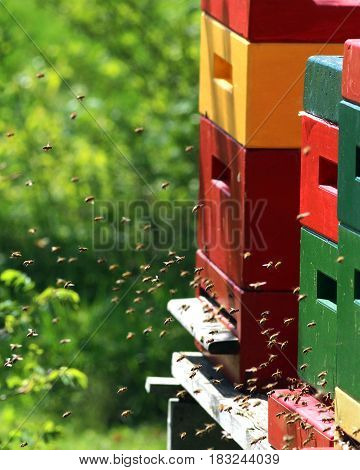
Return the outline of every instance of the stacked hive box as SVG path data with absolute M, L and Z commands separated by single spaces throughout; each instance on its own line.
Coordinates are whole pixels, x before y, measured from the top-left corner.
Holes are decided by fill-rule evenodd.
M 360 308 L 360 161 L 360 40 L 346 41 L 344 52 L 343 84 L 342 91 L 343 100 L 340 105 L 339 120 L 340 131 L 339 144 L 339 205 L 338 212 L 340 224 L 339 229 L 339 254 L 341 262 L 338 266 L 338 320 L 337 349 L 337 376 L 335 396 L 335 404 L 337 424 L 342 428 L 345 433 L 356 441 L 360 443 L 360 380 L 359 376 L 360 324 L 359 320 Z
M 334 412 L 326 407 L 330 400 L 330 395 L 327 403 L 323 403 L 307 392 L 313 390 L 323 395 L 327 393 L 333 394 L 336 381 L 337 284 L 338 236 L 337 201 L 339 118 L 339 106 L 341 98 L 342 57 L 317 56 L 309 59 L 307 63 L 304 97 L 304 113 L 302 113 L 302 136 L 300 210 L 302 216 L 300 268 L 300 293 L 298 352 L 298 374 L 300 379 L 310 387 L 295 391 L 287 390 L 278 390 L 269 399 L 269 441 L 276 449 L 289 448 L 333 447 L 334 437 Z
M 337 54 L 342 52 L 343 46 L 331 43 L 343 41 L 357 26 L 351 14 L 332 37 L 334 21 L 340 23 L 351 10 L 349 3 L 344 7 L 333 2 L 319 5 L 311 0 L 291 2 L 277 0 L 273 2 L 238 0 L 202 0 L 200 96 L 200 208 L 199 212 L 197 267 L 202 270 L 198 276 L 199 295 L 220 307 L 223 322 L 239 337 L 239 354 L 235 356 L 208 356 L 214 362 L 221 362 L 228 377 L 233 381 L 243 383 L 246 389 L 264 391 L 277 384 L 288 386 L 288 377 L 296 377 L 297 345 L 297 297 L 292 293 L 299 282 L 299 225 L 296 220 L 299 209 L 301 127 L 298 116 L 303 94 L 303 78 L 307 57 L 318 53 Z
M 358 320 L 360 301 L 360 212 L 358 203 L 360 174 L 360 41 L 346 41 L 344 59 L 340 57 L 311 57 L 308 62 L 305 85 L 302 143 L 301 200 L 302 221 L 300 282 L 302 297 L 299 315 L 299 348 L 298 371 L 299 377 L 323 398 L 317 405 L 318 412 L 309 416 L 309 402 L 305 387 L 302 391 L 278 390 L 269 398 L 269 440 L 277 449 L 285 446 L 281 437 L 292 435 L 291 448 L 334 446 L 334 427 L 331 407 L 325 406 L 335 394 L 336 423 L 343 433 L 360 443 L 360 394 L 359 365 L 360 329 Z

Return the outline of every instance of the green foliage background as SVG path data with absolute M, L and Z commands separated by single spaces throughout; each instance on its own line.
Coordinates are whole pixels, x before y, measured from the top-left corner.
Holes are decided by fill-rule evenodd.
M 13 334 L 24 343 L 28 326 L 35 323 L 40 336 L 32 341 L 42 352 L 36 363 L 47 381 L 51 373 L 69 364 L 83 379 L 59 381 L 32 414 L 27 417 L 47 387 L 0 403 L 1 439 L 4 446 L 17 448 L 24 439 L 34 448 L 46 446 L 49 439 L 68 433 L 102 430 L 121 423 L 120 413 L 131 407 L 134 415 L 126 422 L 129 426 L 165 421 L 165 404 L 143 392 L 146 375 L 168 375 L 172 350 L 192 348 L 191 339 L 174 323 L 167 327 L 168 335 L 160 340 L 170 289 L 176 288 L 178 297 L 190 296 L 189 277 L 179 277 L 180 270 L 193 271 L 194 219 L 187 216 L 197 198 L 197 148 L 198 120 L 197 113 L 199 18 L 199 0 L 2 0 L 0 6 L 0 103 L 0 270 L 15 269 L 25 272 L 34 282 L 30 303 L 35 305 L 33 315 L 18 323 L 16 332 L 9 331 L 4 315 L 0 316 L 1 339 L 0 360 L 6 360 Z M 170 206 L 175 200 L 184 209 L 171 222 L 167 247 L 187 258 L 160 277 L 165 285 L 151 294 L 141 294 L 144 302 L 134 305 L 135 290 L 142 289 L 140 265 L 151 263 L 150 275 L 155 276 L 168 258 L 167 250 L 154 246 L 159 223 L 155 209 L 159 201 Z M 39 293 L 50 287 L 52 296 L 58 278 L 72 281 L 81 298 L 76 306 L 67 307 L 52 298 L 39 306 Z M 27 357 L 0 375 L 0 395 L 6 394 L 6 382 L 10 372 L 25 378 Z M 145 234 L 146 249 L 135 252 L 133 243 L 148 221 L 153 228 Z M 109 237 L 111 247 L 105 250 L 93 249 L 94 242 L 101 234 Z M 125 270 L 134 274 L 115 293 L 112 289 Z M 147 210 L 139 219 L 130 204 L 141 200 Z M 14 293 L 4 286 L 0 301 L 14 300 Z M 92 219 L 104 209 L 105 221 L 96 227 Z M 59 256 L 79 258 L 75 263 L 56 263 Z M 73 411 L 71 420 L 58 422 L 66 408 Z M 120 396 L 115 393 L 119 385 L 129 386 L 129 392 Z M 87 195 L 95 195 L 95 206 L 83 203 Z M 11 316 L 21 317 L 21 304 L 19 300 Z M 128 225 L 118 223 L 123 215 L 132 219 Z M 10 259 L 12 251 L 21 251 L 22 258 Z M 141 331 L 151 325 L 154 331 L 146 337 Z M 163 181 L 172 182 L 165 192 L 160 189 Z M 49 142 L 54 149 L 46 153 L 41 149 Z M 136 334 L 132 342 L 125 339 L 130 330 Z M 59 345 L 61 338 L 71 338 L 71 344 Z M 26 268 L 21 264 L 29 258 L 36 261 Z M 55 254 L 51 252 L 51 246 L 61 246 L 61 251 Z M 136 127 L 145 127 L 141 136 L 134 133 Z M 54 326 L 50 319 L 59 315 L 60 322 Z M 79 254 L 78 246 L 88 247 L 88 252 Z M 83 103 L 75 99 L 78 94 L 86 95 Z M 70 181 L 74 175 L 81 179 L 76 185 Z M 143 313 L 150 307 L 155 307 L 151 316 Z M 39 71 L 46 73 L 42 80 L 35 77 Z M 75 110 L 78 115 L 74 121 L 68 117 Z M 135 314 L 124 313 L 130 307 L 135 307 Z M 120 299 L 118 305 L 110 301 L 115 295 Z M 193 152 L 184 152 L 189 144 L 194 146 Z M 98 257 L 106 257 L 106 263 L 98 264 Z M 110 264 L 118 264 L 118 269 L 109 271 Z M 27 231 L 34 226 L 37 230 L 34 235 Z M 118 249 L 120 241 L 128 248 Z

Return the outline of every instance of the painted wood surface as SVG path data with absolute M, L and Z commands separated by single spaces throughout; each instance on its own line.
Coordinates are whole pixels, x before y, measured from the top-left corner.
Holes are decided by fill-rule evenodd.
M 292 290 L 299 282 L 299 253 L 300 225 L 296 219 L 299 211 L 300 161 L 300 150 L 248 149 L 243 147 L 208 119 L 201 117 L 200 130 L 200 157 L 199 172 L 200 182 L 199 201 L 203 205 L 198 212 L 198 245 L 217 266 L 242 288 L 249 289 L 249 285 L 260 280 L 267 281 L 258 290 L 277 291 Z M 244 258 L 245 253 L 251 253 L 251 257 Z
M 335 429 L 334 420 L 334 411 L 330 410 L 312 395 L 306 394 L 300 394 L 300 390 L 283 390 L 278 390 L 269 397 L 268 407 L 269 424 L 269 442 L 275 449 L 284 450 L 311 448 L 330 448 L 334 446 L 334 433 Z
M 169 301 L 167 309 L 192 336 L 208 351 L 212 354 L 234 354 L 238 353 L 239 347 L 239 341 L 234 332 L 234 328 L 230 329 L 226 328 L 220 317 L 217 309 L 204 299 L 194 298 L 189 299 L 174 299 Z
M 338 296 L 338 320 L 337 349 L 337 385 L 341 390 L 349 395 L 360 403 L 359 357 L 360 345 L 360 329 L 359 325 L 360 311 L 360 233 L 340 225 L 339 232 L 339 256 L 343 257 L 343 261 L 338 266 L 338 281 L 339 285 Z
M 302 117 L 302 143 L 301 168 L 300 213 L 309 215 L 301 219 L 301 223 L 305 226 L 336 243 L 338 239 L 337 198 L 338 178 L 338 148 L 339 132 L 338 127 L 318 118 L 305 113 Z
M 360 443 L 360 401 L 355 400 L 350 396 L 339 388 L 337 387 L 335 390 L 335 400 L 336 420 L 336 424 L 349 436 L 356 441 Z
M 299 309 L 298 372 L 301 379 L 310 384 L 321 393 L 334 392 L 336 380 L 336 343 L 337 321 L 337 264 L 338 252 L 337 245 L 303 227 L 301 239 L 301 272 L 300 281 L 301 295 L 306 296 L 301 300 Z
M 263 396 L 249 398 L 245 395 L 240 394 L 220 374 L 215 372 L 210 364 L 201 353 L 173 353 L 172 362 L 172 374 L 204 409 L 242 449 L 257 450 L 267 450 L 271 449 L 267 439 L 267 399 Z M 194 377 L 190 378 L 192 368 L 198 364 L 202 365 Z M 214 384 L 211 379 L 216 378 L 222 381 L 218 384 Z M 185 358 L 180 359 L 184 354 Z
M 342 83 L 342 94 L 345 99 L 355 103 L 360 104 L 360 81 L 359 77 L 360 69 L 360 39 L 351 39 L 346 42 L 344 48 L 343 80 Z M 355 37 L 359 36 L 359 34 L 352 36 Z
M 340 222 L 360 232 L 360 149 L 360 106 L 351 103 L 343 100 L 340 105 L 339 138 L 339 167 L 338 190 L 338 217 Z
M 342 98 L 341 94 L 342 86 L 343 57 L 337 56 L 325 56 L 324 55 L 311 57 L 308 59 L 306 67 L 304 97 L 304 110 L 308 113 L 336 124 L 339 122 L 339 105 Z
M 241 35 L 254 42 L 343 42 L 349 38 L 359 36 L 360 10 L 358 0 L 215 0 L 202 0 L 202 9 L 222 23 Z
M 251 43 L 203 13 L 201 23 L 200 94 L 200 113 L 208 117 L 243 145 L 250 148 L 299 148 L 301 144 L 301 124 L 297 114 L 302 107 L 305 68 L 308 57 L 319 53 L 327 55 L 341 55 L 343 50 L 343 44 L 329 44 L 325 45 L 293 43 Z

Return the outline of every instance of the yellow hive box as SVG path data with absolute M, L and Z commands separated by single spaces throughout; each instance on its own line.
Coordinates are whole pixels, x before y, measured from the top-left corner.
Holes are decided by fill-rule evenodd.
M 201 23 L 200 98 L 200 112 L 208 117 L 243 145 L 254 148 L 299 148 L 301 144 L 301 125 L 298 113 L 303 107 L 304 74 L 308 57 L 314 55 L 343 55 L 343 44 L 270 43 L 251 43 L 203 13 Z
M 336 386 L 335 393 L 335 417 L 336 423 L 348 436 L 352 437 L 356 441 L 360 442 L 360 403 L 355 400 L 340 389 Z

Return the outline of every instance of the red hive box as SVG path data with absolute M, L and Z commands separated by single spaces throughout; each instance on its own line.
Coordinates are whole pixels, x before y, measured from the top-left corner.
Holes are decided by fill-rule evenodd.
M 360 70 L 360 40 L 349 40 L 345 42 L 344 51 L 343 73 L 342 86 L 342 94 L 344 98 L 355 103 L 360 104 L 360 82 L 359 78 Z M 359 32 L 358 34 L 352 36 L 359 36 Z
M 251 289 L 250 284 L 264 282 L 259 290 L 280 291 L 291 290 L 299 284 L 299 231 L 300 225 L 296 220 L 299 210 L 300 164 L 300 152 L 296 150 L 268 150 L 246 149 L 221 130 L 206 118 L 202 118 L 200 126 L 200 201 L 203 205 L 198 212 L 198 246 L 210 259 L 238 285 L 245 289 Z M 246 252 L 250 252 L 251 256 L 244 258 Z
M 301 172 L 301 186 L 300 213 L 310 213 L 310 215 L 302 219 L 302 224 L 327 238 L 337 242 L 338 238 L 337 195 L 338 153 L 338 141 L 339 131 L 338 127 L 311 115 L 307 114 L 302 116 L 302 143 Z
M 360 15 L 360 9 L 358 0 L 202 0 L 202 9 L 226 26 L 253 42 L 320 42 L 341 43 L 352 37 L 357 37 L 359 33 Z
M 269 442 L 275 449 L 282 450 L 287 443 L 287 449 L 320 448 L 332 448 L 334 445 L 334 411 L 327 411 L 315 397 L 310 395 L 303 395 L 297 400 L 300 390 L 291 391 L 287 390 L 278 390 L 269 397 L 268 404 L 268 436 Z
M 280 384 L 287 384 L 287 377 L 296 378 L 298 318 L 298 305 L 296 296 L 292 293 L 250 292 L 243 291 L 237 286 L 202 253 L 198 250 L 196 267 L 203 268 L 200 274 L 198 293 L 212 302 L 223 306 L 228 313 L 223 312 L 224 324 L 232 329 L 239 339 L 240 346 L 237 360 L 234 356 L 223 359 L 234 366 L 228 368 L 228 376 L 230 380 L 242 383 L 253 376 L 245 371 L 254 367 L 260 368 L 256 374 L 258 388 L 276 381 Z M 272 377 L 276 370 L 280 370 L 282 374 L 277 379 Z M 270 337 L 278 332 L 275 343 L 270 341 Z M 292 322 L 285 326 L 284 319 L 294 318 Z M 240 309 L 231 315 L 231 308 Z M 270 355 L 276 356 L 269 360 Z M 209 289 L 210 283 L 213 287 Z M 207 357 L 212 360 L 211 356 Z

